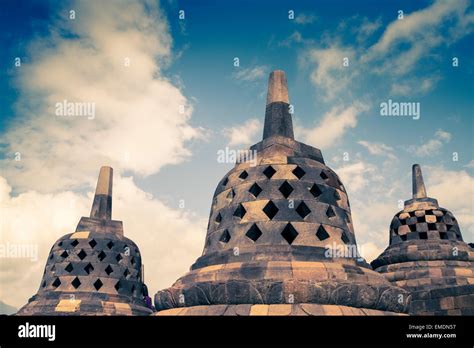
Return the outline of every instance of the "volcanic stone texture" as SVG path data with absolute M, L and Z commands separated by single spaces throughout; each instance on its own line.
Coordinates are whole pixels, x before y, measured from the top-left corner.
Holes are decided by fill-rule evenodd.
M 147 307 L 144 300 L 145 286 L 142 280 L 142 265 L 140 252 L 136 244 L 123 235 L 122 222 L 111 220 L 111 199 L 112 173 L 111 168 L 103 167 L 100 174 L 95 197 L 91 212 L 91 217 L 82 217 L 74 233 L 65 235 L 55 242 L 48 257 L 40 287 L 38 291 L 16 315 L 150 315 L 153 311 Z
M 310 313 L 321 314 L 328 312 L 341 314 L 392 314 L 406 312 L 409 300 L 409 292 L 391 285 L 386 279 L 370 269 L 369 265 L 358 256 L 347 193 L 338 176 L 324 164 L 320 151 L 286 137 L 273 136 L 252 147 L 258 152 L 256 166 L 249 162 L 239 163 L 218 184 L 213 200 L 203 255 L 192 266 L 190 272 L 181 278 L 170 288 L 159 291 L 155 296 L 155 305 L 160 314 L 214 315 L 216 311 L 228 314 L 246 313 L 251 314 L 251 308 L 265 308 L 255 313 L 274 315 L 270 308 L 281 309 L 281 313 L 294 314 L 304 314 L 305 304 L 314 304 Z M 334 258 L 327 255 L 327 246 L 346 247 L 354 252 L 352 257 Z M 275 307 L 252 307 L 255 305 L 279 305 Z
M 383 275 L 393 284 L 409 291 L 412 295 L 410 309 L 410 313 L 416 315 L 474 315 L 474 251 L 468 244 L 464 242 L 456 219 L 450 211 L 439 207 L 437 200 L 427 197 L 419 165 L 413 165 L 413 188 L 414 198 L 405 202 L 405 209 L 394 216 L 390 228 L 390 245 L 377 259 L 372 262 L 372 267 Z

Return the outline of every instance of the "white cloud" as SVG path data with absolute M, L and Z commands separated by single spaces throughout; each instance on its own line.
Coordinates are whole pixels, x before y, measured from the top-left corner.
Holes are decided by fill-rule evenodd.
M 257 81 L 255 80 L 261 79 L 267 76 L 268 67 L 264 66 L 254 66 L 256 67 L 248 68 L 237 68 L 237 69 L 233 74 L 233 76 L 236 80 L 248 82 Z
M 297 137 L 302 138 L 305 142 L 316 145 L 322 148 L 329 147 L 335 143 L 339 139 L 350 129 L 356 127 L 359 114 L 367 110 L 368 109 L 367 105 L 358 102 L 351 106 L 342 109 L 341 107 L 335 107 L 323 116 L 317 126 L 313 128 L 304 128 L 300 127 L 296 128 Z
M 470 168 L 474 168 L 474 160 L 471 160 L 469 163 L 464 166 L 465 167 Z
M 421 145 L 412 145 L 407 148 L 407 150 L 417 156 L 422 157 L 428 157 L 433 156 L 437 154 L 444 144 L 448 143 L 451 139 L 451 134 L 440 129 L 435 132 L 434 137 L 425 143 Z
M 310 24 L 316 21 L 317 17 L 313 14 L 309 14 L 301 13 L 294 18 L 295 23 L 303 25 Z
M 456 40 L 472 31 L 473 18 L 472 14 L 465 14 L 470 2 L 462 0 L 452 3 L 442 0 L 438 0 L 428 7 L 408 14 L 404 14 L 404 19 L 394 20 L 387 28 L 377 43 L 373 45 L 363 57 L 362 62 L 368 62 L 376 59 L 385 58 L 389 58 L 379 71 L 384 73 L 389 72 L 399 76 L 410 72 L 421 59 L 426 56 L 434 48 L 443 44 L 450 44 Z M 452 25 L 449 30 L 444 30 L 443 22 L 450 21 Z M 401 50 L 397 49 L 402 45 L 408 46 L 408 48 Z
M 394 153 L 394 149 L 393 148 L 382 143 L 378 143 L 365 141 L 358 141 L 358 145 L 359 144 L 363 146 L 368 150 L 370 154 L 375 155 L 380 155 L 389 157 L 391 159 L 395 159 L 397 158 Z
M 458 171 L 450 170 L 440 167 L 433 167 L 427 166 L 422 168 L 428 195 L 429 196 L 438 199 L 439 205 L 451 211 L 456 217 L 461 226 L 462 233 L 465 241 L 470 242 L 474 242 L 474 177 L 464 170 Z
M 374 21 L 370 21 L 368 18 L 364 17 L 361 23 L 356 25 L 354 25 L 355 31 L 357 35 L 357 41 L 359 42 L 363 42 L 361 41 L 366 40 L 380 28 L 382 24 L 382 22 L 380 18 L 378 18 Z
M 261 121 L 255 117 L 244 122 L 242 125 L 228 128 L 225 128 L 223 131 L 224 136 L 228 139 L 228 146 L 251 145 L 257 142 L 257 137 L 262 134 L 263 130 L 263 125 Z
M 170 208 L 135 185 L 132 177 L 123 177 L 126 170 L 129 175 L 150 175 L 166 165 L 180 163 L 191 155 L 186 142 L 201 138 L 203 132 L 189 124 L 192 108 L 186 97 L 163 74 L 163 70 L 171 61 L 171 40 L 165 19 L 154 1 L 119 1 L 111 2 L 78 2 L 72 5 L 78 16 L 75 21 L 64 21 L 71 26 L 67 31 L 74 34 L 64 38 L 56 31 L 44 39 L 37 39 L 33 45 L 31 63 L 21 67 L 18 85 L 20 90 L 17 122 L 2 135 L 2 141 L 8 145 L 8 158 L 1 161 L 0 194 L 1 213 L 0 230 L 1 243 L 22 243 L 37 245 L 39 249 L 38 262 L 32 262 L 26 259 L 3 258 L 0 267 L 0 299 L 16 306 L 22 305 L 37 291 L 47 255 L 53 242 L 64 234 L 73 232 L 80 217 L 88 215 L 98 171 L 101 164 L 115 167 L 114 188 L 114 218 L 124 221 L 125 235 L 136 242 L 141 249 L 145 263 L 146 279 L 151 294 L 169 285 L 186 271 L 202 250 L 205 227 L 204 220 L 183 210 Z M 64 100 L 96 103 L 96 116 L 90 120 L 83 117 L 64 118 L 54 115 L 54 103 Z M 17 151 L 21 153 L 21 162 L 12 161 L 11 155 Z M 130 58 L 130 66 L 125 66 L 126 58 Z
M 2 212 L 0 242 L 3 245 L 33 245 L 38 247 L 38 257 L 36 261 L 29 258 L 3 258 L 0 267 L 0 278 L 3 285 L 0 288 L 0 298 L 6 302 L 18 306 L 23 305 L 38 289 L 49 250 L 55 241 L 63 235 L 74 231 L 81 216 L 89 216 L 93 193 L 89 192 L 87 196 L 67 191 L 55 194 L 42 194 L 35 191 L 28 191 L 15 197 L 10 194 L 11 188 L 4 177 L 0 177 L 0 204 Z M 186 272 L 191 264 L 199 255 L 204 244 L 205 228 L 204 219 L 193 216 L 185 211 L 171 209 L 136 186 L 132 178 L 115 177 L 114 184 L 113 218 L 124 222 L 124 235 L 133 240 L 140 248 L 145 266 L 146 281 L 151 294 L 162 288 L 169 286 L 180 276 Z
M 312 49 L 305 53 L 310 62 L 314 63 L 315 67 L 311 74 L 311 80 L 316 87 L 322 92 L 322 96 L 327 100 L 331 100 L 341 91 L 347 88 L 354 76 L 354 71 L 343 65 L 345 57 L 349 59 L 349 66 L 354 56 L 354 51 L 349 48 L 329 47 L 331 48 L 319 49 Z
M 347 187 L 350 192 L 356 192 L 361 190 L 369 184 L 370 177 L 374 174 L 375 170 L 374 166 L 371 165 L 366 162 L 358 161 L 358 162 L 347 164 L 334 170 L 340 177 L 345 187 Z
M 14 187 L 19 190 L 34 188 L 42 192 L 73 187 L 94 173 L 101 164 L 109 164 L 121 171 L 128 170 L 143 176 L 158 172 L 165 165 L 180 163 L 192 154 L 185 143 L 203 136 L 201 130 L 189 125 L 192 107 L 181 91 L 162 75 L 165 62 L 171 59 L 171 42 L 166 21 L 153 1 L 129 2 L 124 0 L 120 3 L 90 2 L 77 2 L 74 6 L 79 17 L 74 21 L 67 20 L 71 32 L 78 37 L 65 38 L 54 32 L 47 38 L 35 43 L 32 50 L 32 63 L 21 67 L 19 80 L 20 96 L 17 121 L 6 133 L 3 140 L 8 144 L 8 158 L 2 162 L 6 175 Z M 94 118 L 55 116 L 55 103 L 64 101 L 96 103 L 96 114 Z M 11 161 L 15 151 L 22 154 L 22 162 Z M 130 66 L 126 66 L 126 59 L 130 59 Z

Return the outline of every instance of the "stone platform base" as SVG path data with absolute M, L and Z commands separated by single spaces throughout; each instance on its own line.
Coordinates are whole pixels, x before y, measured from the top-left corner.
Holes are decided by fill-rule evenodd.
M 229 316 L 326 316 L 330 315 L 337 316 L 366 316 L 370 315 L 381 316 L 405 315 L 406 314 L 370 309 L 358 308 L 338 305 L 302 304 L 270 304 L 272 305 L 258 304 L 251 305 L 243 304 L 238 305 L 221 305 L 201 306 L 185 307 L 169 309 L 154 313 L 153 315 L 162 316 L 220 316 L 224 315 Z
M 37 315 L 54 316 L 138 316 L 147 316 L 153 313 L 151 309 L 131 303 L 117 302 L 86 299 L 78 300 L 65 299 L 59 300 L 42 299 L 38 300 L 33 300 L 19 310 L 16 315 L 23 316 L 33 316 Z

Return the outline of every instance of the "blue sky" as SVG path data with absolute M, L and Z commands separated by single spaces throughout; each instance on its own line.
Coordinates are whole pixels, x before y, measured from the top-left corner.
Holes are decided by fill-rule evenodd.
M 341 176 L 349 194 L 358 242 L 369 261 L 387 246 L 389 222 L 399 209 L 397 201 L 411 198 L 410 170 L 413 163 L 421 163 L 429 194 L 457 216 L 466 242 L 474 239 L 473 85 L 474 15 L 471 1 L 385 1 L 382 6 L 379 1 L 232 1 L 115 1 L 97 4 L 92 1 L 5 1 L 0 14 L 0 139 L 1 193 L 6 213 L 2 228 L 2 242 L 39 244 L 39 262 L 34 264 L 14 259 L 6 267 L 39 273 L 50 246 L 58 237 L 73 230 L 80 216 L 87 215 L 96 176 L 101 165 L 110 164 L 115 170 L 116 203 L 113 217 L 124 221 L 126 234 L 144 249 L 145 261 L 151 269 L 151 292 L 171 284 L 201 252 L 213 191 L 233 163 L 217 163 L 217 150 L 245 148 L 261 139 L 268 73 L 276 68 L 286 71 L 297 139 L 321 149 L 327 164 Z M 58 118 L 50 112 L 53 104 L 64 99 L 97 103 L 97 115 L 94 120 Z M 380 103 L 389 100 L 420 103 L 421 118 L 380 116 Z M 0 291 L 0 297 L 18 305 L 32 293 L 39 282 L 33 275 L 30 287 L 14 297 Z M 2 268 L 0 275 L 6 283 L 21 284 L 18 277 Z M 125 69 L 122 60 L 131 57 L 131 66 Z M 14 67 L 15 57 L 21 57 L 22 67 Z M 76 19 L 67 18 L 70 10 L 75 10 Z M 21 161 L 14 161 L 16 151 L 21 153 Z M 179 11 L 184 10 L 185 20 L 178 19 Z M 185 105 L 185 113 L 177 112 L 180 105 Z M 459 66 L 451 64 L 454 57 L 458 58 Z M 234 67 L 234 58 L 238 58 L 241 65 Z M 348 57 L 349 66 L 341 64 Z

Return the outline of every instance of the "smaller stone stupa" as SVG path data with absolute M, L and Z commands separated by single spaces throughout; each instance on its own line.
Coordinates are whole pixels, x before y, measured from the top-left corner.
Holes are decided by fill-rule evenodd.
M 40 287 L 37 294 L 32 297 L 27 304 L 18 311 L 17 315 L 148 315 L 153 312 L 147 305 L 148 294 L 147 289 L 143 281 L 141 257 L 139 250 L 136 244 L 124 236 L 122 222 L 111 219 L 112 207 L 112 191 L 113 169 L 109 167 L 102 167 L 100 172 L 90 217 L 82 217 L 74 233 L 65 235 L 55 242 L 48 257 Z
M 413 192 L 413 198 L 405 202 L 404 209 L 396 214 L 390 226 L 390 245 L 380 256 L 371 263 L 372 267 L 386 277 L 393 284 L 412 292 L 412 298 L 410 308 L 410 314 L 421 315 L 474 315 L 474 250 L 464 241 L 457 221 L 451 212 L 439 206 L 436 199 L 427 197 L 420 166 L 416 163 L 412 168 Z

